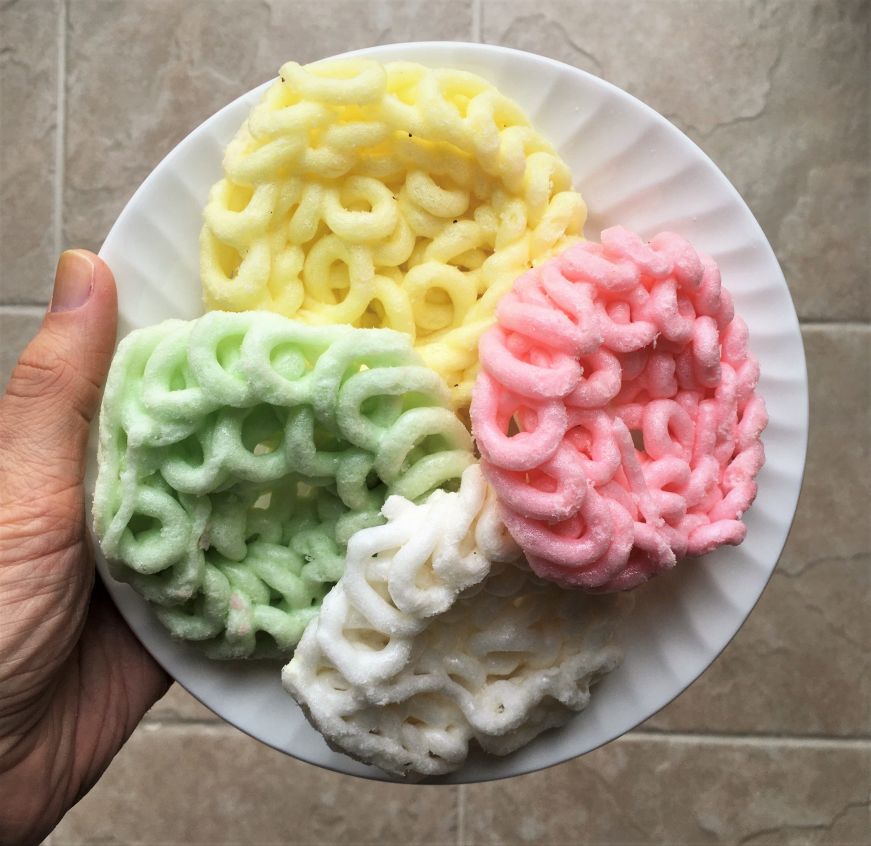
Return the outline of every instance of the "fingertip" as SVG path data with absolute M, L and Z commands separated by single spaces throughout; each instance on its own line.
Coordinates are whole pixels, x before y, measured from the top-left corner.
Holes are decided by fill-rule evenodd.
M 98 255 L 89 250 L 82 248 L 75 248 L 62 255 L 60 265 L 67 253 L 75 254 L 77 260 L 82 259 L 88 263 L 91 269 L 91 290 L 88 302 L 95 302 L 99 307 L 109 310 L 114 314 L 117 310 L 117 290 L 113 272 L 106 262 Z
M 97 255 L 88 251 L 82 251 L 94 262 L 94 286 L 92 297 L 104 316 L 108 317 L 111 322 L 111 333 L 113 349 L 116 328 L 117 314 L 117 289 L 113 273 L 109 266 Z
M 77 248 L 71 251 L 84 256 L 91 262 L 95 269 L 95 273 L 99 278 L 101 285 L 112 287 L 114 290 L 115 285 L 114 276 L 110 268 L 100 256 L 87 249 Z
M 117 297 L 114 277 L 110 268 L 100 257 L 88 250 L 82 249 L 71 249 L 63 252 L 58 260 L 51 299 L 47 311 L 48 315 L 62 314 L 96 308 L 98 312 L 107 311 L 114 313 L 117 309 Z

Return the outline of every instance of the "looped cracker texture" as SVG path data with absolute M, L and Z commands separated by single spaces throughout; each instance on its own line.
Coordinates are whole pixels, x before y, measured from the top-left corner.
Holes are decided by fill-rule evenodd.
M 469 433 L 449 409 L 447 387 L 416 357 L 406 336 L 390 331 L 306 326 L 275 314 L 212 312 L 192 322 L 173 320 L 132 333 L 120 343 L 108 377 L 100 420 L 99 469 L 94 502 L 95 529 L 115 574 L 156 605 L 159 618 L 177 638 L 202 641 L 211 657 L 230 658 L 289 653 L 344 568 L 344 545 L 355 530 L 383 522 L 380 511 L 386 497 L 396 493 L 415 501 L 444 485 L 457 485 L 464 469 L 474 461 Z
M 605 591 L 629 589 L 673 565 L 684 555 L 701 555 L 723 544 L 740 544 L 747 531 L 740 518 L 756 496 L 755 477 L 765 460 L 760 435 L 768 420 L 764 403 L 756 391 L 759 365 L 749 352 L 747 326 L 734 310 L 715 263 L 674 233 L 660 233 L 648 244 L 622 227 L 603 231 L 601 244 L 582 243 L 523 275 L 498 306 L 498 323 L 481 338 L 481 371 L 474 389 L 472 420 L 484 472 L 500 498 L 505 522 L 538 575 L 566 586 Z
M 590 685 L 617 665 L 621 653 L 609 641 L 625 606 L 614 598 L 589 597 L 542 583 L 517 562 L 518 551 L 503 527 L 492 494 L 476 464 L 465 471 L 459 493 L 436 492 L 420 506 L 394 496 L 385 503 L 386 525 L 361 530 L 349 540 L 346 573 L 325 600 L 319 617 L 309 625 L 291 661 L 283 670 L 283 682 L 333 748 L 409 780 L 451 772 L 465 762 L 472 739 L 488 752 L 507 755 L 549 727 L 560 725 L 588 704 Z
M 572 190 L 569 169 L 517 106 L 480 77 L 453 69 L 432 70 L 413 63 L 350 59 L 303 66 L 289 62 L 226 150 L 223 179 L 210 191 L 201 238 L 201 275 L 207 307 L 229 310 L 268 309 L 314 324 L 346 323 L 364 327 L 388 327 L 408 333 L 426 362 L 448 382 L 455 407 L 468 404 L 476 370 L 478 337 L 492 322 L 496 303 L 520 274 L 536 262 L 580 238 L 587 211 L 581 196 Z

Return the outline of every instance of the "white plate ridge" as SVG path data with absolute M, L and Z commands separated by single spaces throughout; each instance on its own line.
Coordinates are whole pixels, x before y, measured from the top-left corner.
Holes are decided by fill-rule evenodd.
M 758 478 L 758 499 L 745 516 L 748 532 L 746 542 L 682 564 L 636 591 L 637 608 L 622 630 L 624 663 L 596 687 L 589 708 L 561 729 L 548 732 L 508 758 L 474 755 L 463 769 L 441 781 L 474 782 L 523 774 L 579 756 L 625 733 L 666 705 L 700 675 L 731 640 L 756 603 L 780 556 L 794 515 L 802 479 L 807 441 L 808 398 L 804 353 L 796 314 L 781 269 L 758 223 L 733 186 L 702 151 L 666 119 L 622 90 L 592 75 L 549 59 L 504 47 L 450 42 L 426 42 L 373 47 L 347 54 L 465 69 L 482 75 L 518 102 L 567 162 L 590 210 L 586 236 L 597 239 L 601 229 L 619 222 L 648 238 L 664 228 L 679 232 L 719 262 L 724 280 L 751 332 L 751 347 L 761 364 L 760 390 L 768 406 L 770 422 L 763 436 L 767 461 Z M 100 252 L 114 272 L 119 292 L 119 336 L 167 318 L 193 318 L 201 314 L 198 237 L 209 188 L 221 177 L 223 150 L 271 80 L 234 101 L 203 123 L 169 153 L 140 186 L 112 228 Z M 146 604 L 132 589 L 111 579 L 99 552 L 97 566 L 121 613 L 143 644 L 177 681 L 221 717 L 261 741 L 305 761 L 345 773 L 379 779 L 387 776 L 330 750 L 282 687 L 275 662 L 210 662 L 193 645 L 174 642 Z M 93 489 L 96 457 L 93 437 L 89 459 L 89 490 Z

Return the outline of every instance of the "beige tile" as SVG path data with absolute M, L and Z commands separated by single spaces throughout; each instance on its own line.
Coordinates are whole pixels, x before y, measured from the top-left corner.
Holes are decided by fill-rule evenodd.
M 71 811 L 55 832 L 55 845 L 93 843 L 217 845 L 226 844 L 306 844 L 356 846 L 360 844 L 456 844 L 457 791 L 455 787 L 412 787 L 372 782 L 335 774 L 297 761 L 268 748 L 229 727 L 196 725 L 163 727 L 141 725 L 93 791 Z
M 463 844 L 547 844 L 551 846 L 628 846 L 632 844 L 668 844 L 674 846 L 705 844 L 860 844 L 868 841 L 869 746 L 840 747 L 821 744 L 801 747 L 790 744 L 700 743 L 694 740 L 651 739 L 629 736 L 589 755 L 550 770 L 508 781 L 464 787 L 465 825 Z
M 764 28 L 748 39 L 752 14 L 759 21 L 758 3 L 746 3 L 739 0 L 689 0 L 652 4 L 643 0 L 618 0 L 604 5 L 593 0 L 543 0 L 532 5 L 521 0 L 482 0 L 482 40 L 513 46 L 550 56 L 606 78 L 648 102 L 662 114 L 699 133 L 707 134 L 723 123 L 750 118 L 764 109 L 770 86 L 767 74 L 777 57 L 781 40 L 774 29 Z M 675 23 L 684 27 L 681 37 L 675 37 Z
M 482 39 L 549 55 L 604 77 L 648 103 L 683 129 L 709 154 L 741 192 L 760 221 L 780 259 L 801 316 L 810 319 L 868 319 L 871 315 L 868 226 L 871 213 L 868 146 L 867 51 L 871 5 L 864 0 L 691 0 L 651 3 L 646 0 L 542 0 L 533 4 L 520 0 L 482 0 Z
M 203 705 L 177 683 L 172 685 L 164 697 L 151 708 L 145 719 L 150 721 L 159 722 L 210 721 L 215 721 L 219 719 L 214 713 Z
M 0 390 L 5 390 L 5 386 L 22 350 L 36 333 L 42 321 L 44 311 L 40 308 L 20 307 L 12 308 L 0 306 Z
M 424 39 L 469 39 L 471 32 L 471 0 L 448 0 L 438 3 L 398 0 L 321 0 L 316 15 L 310 2 L 240 0 L 71 0 L 69 23 L 68 121 L 64 218 L 66 244 L 97 248 L 128 198 L 152 168 L 184 136 L 224 104 L 276 74 L 280 64 L 290 59 L 307 61 L 371 44 Z
M 871 603 L 871 532 L 867 520 L 871 485 L 867 473 L 869 455 L 867 434 L 871 429 L 869 361 L 871 354 L 871 328 L 805 328 L 804 335 L 810 378 L 811 406 L 810 442 L 803 490 L 790 539 L 773 578 L 743 629 L 715 664 L 683 695 L 647 723 L 648 727 L 683 730 L 868 736 L 871 732 L 871 618 L 866 611 Z
M 54 195 L 58 73 L 58 28 L 59 0 L 36 2 L 4 3 L 0 9 L 0 170 L 0 303 L 29 303 L 47 301 L 52 279 L 54 240 Z

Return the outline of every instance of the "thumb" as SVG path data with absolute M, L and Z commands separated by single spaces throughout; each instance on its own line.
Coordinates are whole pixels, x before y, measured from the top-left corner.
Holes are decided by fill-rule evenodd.
M 98 408 L 101 388 L 114 350 L 117 318 L 117 303 L 114 279 L 107 265 L 93 253 L 83 250 L 71 250 L 62 254 L 58 263 L 51 303 L 38 333 L 24 351 L 8 382 L 6 393 L 0 401 L 0 437 L 4 446 L 6 470 L 14 469 L 20 472 L 4 473 L 7 489 L 16 487 L 16 479 L 27 487 L 27 498 L 77 491 L 82 482 L 89 425 Z

